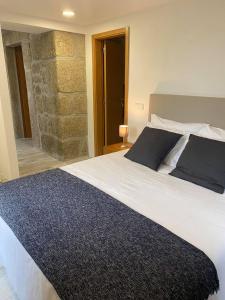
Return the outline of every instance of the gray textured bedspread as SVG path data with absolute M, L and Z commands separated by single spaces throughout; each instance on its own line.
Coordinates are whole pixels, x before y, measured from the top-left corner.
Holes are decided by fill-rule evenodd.
M 61 299 L 70 300 L 80 299 L 107 300 L 121 299 L 186 300 L 194 300 L 207 299 L 209 295 L 218 290 L 219 284 L 216 270 L 212 262 L 203 252 L 156 223 L 138 213 L 91 185 L 61 170 L 57 169 L 17 180 L 0 185 L 0 215 L 10 227 L 21 243 L 54 287 Z

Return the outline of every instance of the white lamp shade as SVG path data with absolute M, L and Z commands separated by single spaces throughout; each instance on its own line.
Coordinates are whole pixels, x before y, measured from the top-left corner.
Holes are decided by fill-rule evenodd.
M 124 138 L 128 136 L 128 125 L 120 125 L 119 128 L 119 136 L 123 138 Z

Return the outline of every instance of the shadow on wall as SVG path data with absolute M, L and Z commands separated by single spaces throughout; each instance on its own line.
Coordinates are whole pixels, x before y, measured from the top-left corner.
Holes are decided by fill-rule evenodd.
M 65 32 L 55 31 L 46 32 L 41 34 L 32 34 L 3 30 L 3 38 L 7 61 L 14 125 L 15 134 L 17 138 L 23 137 L 23 128 L 20 97 L 16 69 L 14 47 L 20 45 L 22 48 L 26 81 L 32 133 L 33 145 L 41 148 L 48 153 L 61 160 L 65 160 L 87 155 L 87 104 L 85 70 L 85 39 L 84 35 Z

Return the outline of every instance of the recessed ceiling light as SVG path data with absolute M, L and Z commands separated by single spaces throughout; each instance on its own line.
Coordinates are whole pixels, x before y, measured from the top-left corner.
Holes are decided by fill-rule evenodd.
M 70 10 L 64 10 L 62 14 L 64 15 L 62 16 L 69 17 L 73 17 L 75 15 L 74 11 Z

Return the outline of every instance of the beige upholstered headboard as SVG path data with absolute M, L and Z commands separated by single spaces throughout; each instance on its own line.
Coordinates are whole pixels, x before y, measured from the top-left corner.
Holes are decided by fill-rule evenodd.
M 162 117 L 165 118 L 181 122 L 194 122 L 207 123 L 213 126 L 225 129 L 225 98 L 204 97 L 194 96 L 171 95 L 163 94 L 152 94 L 150 98 L 150 114 L 153 113 L 157 114 Z

